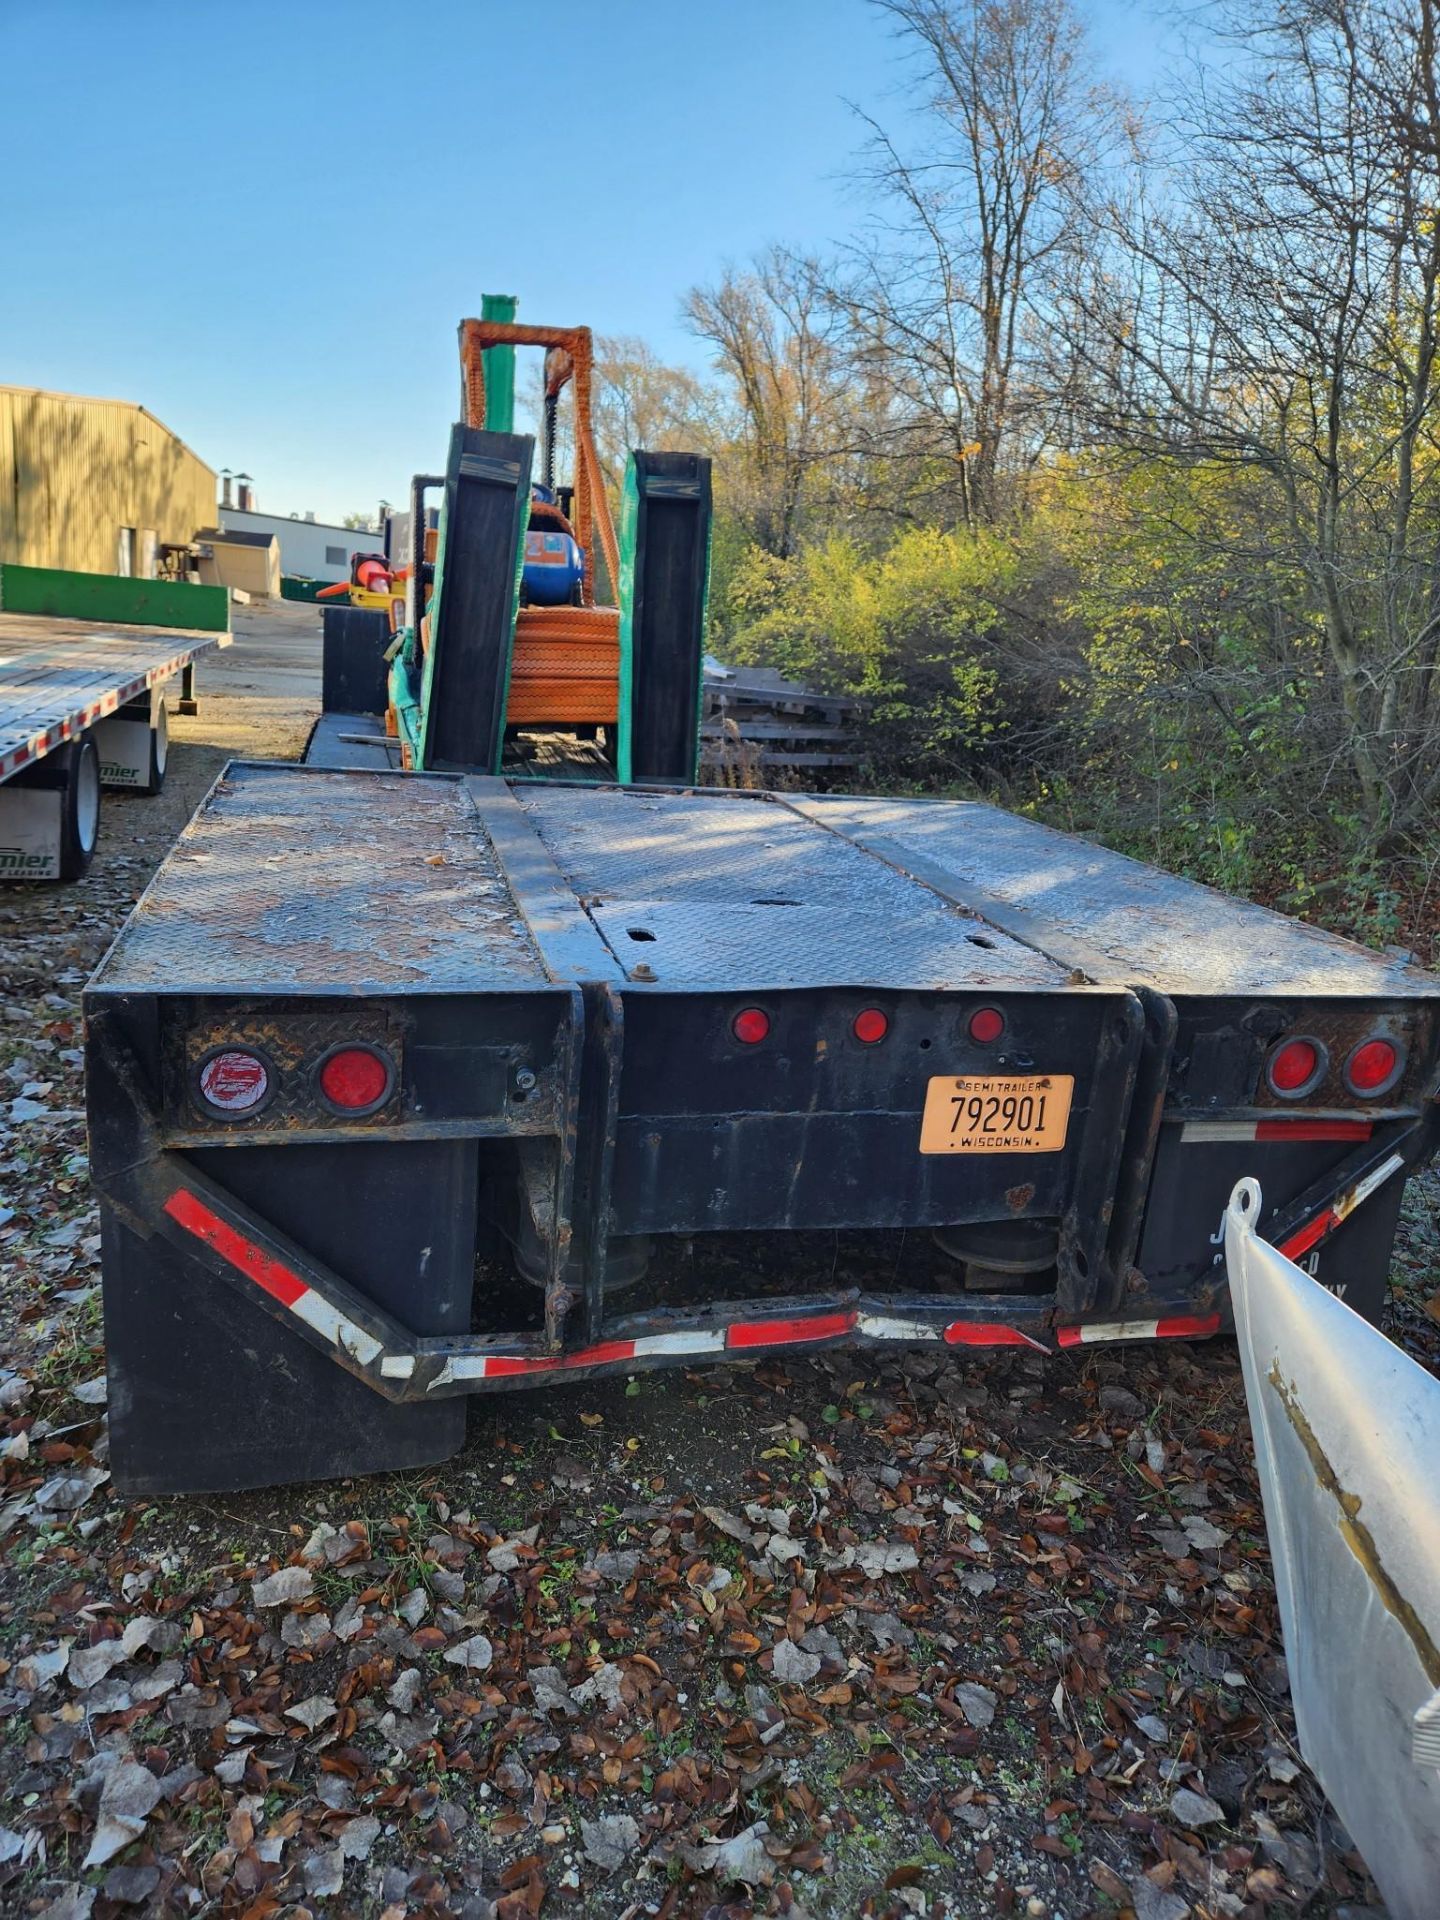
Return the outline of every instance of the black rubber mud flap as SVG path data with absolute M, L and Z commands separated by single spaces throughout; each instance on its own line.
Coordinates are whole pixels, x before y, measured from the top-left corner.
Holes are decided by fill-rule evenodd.
M 1321 1284 L 1369 1322 L 1379 1326 L 1389 1291 L 1390 1266 L 1405 1181 L 1399 1172 L 1355 1210 L 1311 1253 L 1300 1255 L 1297 1263 Z
M 384 715 L 388 705 L 388 669 L 385 656 L 392 639 L 387 614 L 377 609 L 358 608 L 345 604 L 330 604 L 323 609 L 322 712 Z
M 145 1240 L 102 1204 L 105 1330 L 109 1364 L 111 1461 L 116 1487 L 123 1494 L 214 1492 L 423 1466 L 451 1457 L 465 1442 L 465 1398 L 395 1406 L 280 1324 L 259 1304 L 156 1235 Z M 477 1149 L 474 1141 L 390 1142 L 203 1150 L 192 1161 L 420 1334 L 464 1333 L 470 1325 L 476 1227 Z

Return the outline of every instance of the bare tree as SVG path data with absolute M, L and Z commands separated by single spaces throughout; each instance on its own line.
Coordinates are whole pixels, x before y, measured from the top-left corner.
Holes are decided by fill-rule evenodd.
M 747 271 L 728 270 L 716 285 L 691 291 L 685 309 L 693 330 L 713 347 L 717 366 L 734 391 L 739 430 L 729 480 L 738 510 L 758 543 L 781 558 L 793 552 L 801 532 L 803 510 L 823 476 L 854 450 L 847 368 L 837 345 L 838 319 L 826 295 L 825 277 L 816 262 L 774 248 Z
M 629 451 L 638 448 L 654 451 L 711 451 L 726 440 L 733 428 L 721 396 L 691 371 L 665 364 L 643 340 L 630 336 L 600 338 L 597 345 L 593 406 L 595 439 L 607 483 L 618 495 Z
M 1004 505 L 1003 466 L 1033 457 L 1040 413 L 1025 378 L 1026 343 L 1043 330 L 1050 283 L 1069 233 L 1076 187 L 1096 164 L 1117 124 L 1117 103 L 1085 77 L 1082 30 L 1068 0 L 874 0 L 893 19 L 915 59 L 921 113 L 918 137 L 904 142 L 866 114 L 872 135 L 865 178 L 877 197 L 872 231 L 848 251 L 848 270 L 834 292 L 847 317 L 857 361 L 885 391 L 885 435 L 891 450 L 905 453 L 942 488 L 956 488 L 966 520 L 992 520 Z
M 1241 465 L 1260 475 L 1276 501 L 1266 562 L 1290 565 L 1310 613 L 1289 636 L 1289 663 L 1322 697 L 1333 687 L 1335 741 L 1376 845 L 1414 829 L 1440 794 L 1433 670 L 1440 641 L 1440 382 L 1437 378 L 1437 297 L 1440 293 L 1440 164 L 1436 153 L 1435 0 L 1240 0 L 1226 11 L 1232 61 L 1193 90 L 1179 134 L 1182 162 L 1159 204 L 1144 190 L 1103 208 L 1097 227 L 1099 265 L 1071 314 L 1070 340 L 1089 365 L 1094 424 L 1104 439 L 1149 454 Z

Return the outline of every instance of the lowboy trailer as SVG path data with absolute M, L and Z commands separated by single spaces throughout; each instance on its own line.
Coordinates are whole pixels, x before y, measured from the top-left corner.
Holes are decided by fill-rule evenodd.
M 238 762 L 227 769 L 134 912 L 86 993 L 92 1172 L 101 1197 L 113 1471 L 129 1492 L 219 1489 L 433 1463 L 461 1447 L 467 1393 L 835 1346 L 1020 1346 L 1043 1353 L 1091 1342 L 1216 1334 L 1228 1324 L 1222 1218 L 1237 1177 L 1264 1183 L 1264 1234 L 1363 1314 L 1378 1314 L 1404 1177 L 1436 1147 L 1437 980 L 1426 972 L 981 804 L 570 784 Z
M 102 787 L 110 786 L 155 795 L 163 785 L 168 755 L 167 686 L 180 678 L 179 710 L 194 711 L 194 664 L 206 651 L 229 643 L 229 632 L 124 624 L 0 612 L 0 881 L 78 880 L 87 869 L 98 838 Z

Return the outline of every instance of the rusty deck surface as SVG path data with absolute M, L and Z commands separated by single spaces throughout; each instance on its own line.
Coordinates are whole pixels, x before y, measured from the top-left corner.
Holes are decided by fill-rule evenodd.
M 514 990 L 549 982 L 468 793 L 458 779 L 311 770 L 286 764 L 232 763 L 169 855 L 95 977 L 95 985 L 114 991 L 297 993 Z
M 95 723 L 151 687 L 171 677 L 199 655 L 230 642 L 229 634 L 183 629 L 101 624 L 67 619 L 0 613 L 0 780 L 7 777 Z
M 1436 997 L 1440 981 L 1425 970 L 984 805 L 506 781 L 234 762 L 156 877 L 96 979 L 108 989 L 247 992 L 501 990 L 549 978 L 526 921 L 564 897 L 563 914 L 588 929 L 581 973 L 662 990 L 744 991 L 843 985 L 925 991 L 1071 991 L 1088 986 L 1150 986 L 1177 996 Z

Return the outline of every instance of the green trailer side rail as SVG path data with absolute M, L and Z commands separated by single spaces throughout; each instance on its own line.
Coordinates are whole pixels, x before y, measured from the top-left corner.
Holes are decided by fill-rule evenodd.
M 7 564 L 0 565 L 0 611 L 111 624 L 194 630 L 222 633 L 229 630 L 228 594 L 223 587 Z

